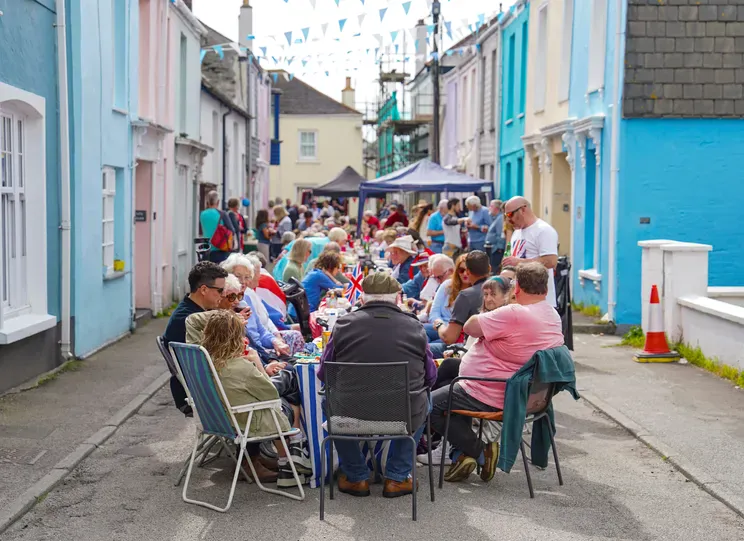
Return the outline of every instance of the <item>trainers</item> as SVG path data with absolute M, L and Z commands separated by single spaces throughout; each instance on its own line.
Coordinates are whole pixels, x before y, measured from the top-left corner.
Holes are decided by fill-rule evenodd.
M 441 445 L 432 451 L 432 466 L 439 466 L 441 463 L 442 452 L 443 446 Z M 428 465 L 428 453 L 417 455 L 417 459 L 421 464 Z M 453 463 L 448 455 L 445 459 L 445 465 L 450 465 Z
M 485 462 L 481 469 L 480 476 L 484 482 L 490 482 L 494 476 L 499 456 L 499 444 L 496 442 L 491 442 L 485 446 L 484 452 Z
M 477 465 L 476 460 L 462 453 L 457 460 L 453 463 L 445 474 L 444 479 L 449 482 L 458 482 L 466 480 L 475 469 Z
M 294 464 L 299 473 L 311 475 L 312 473 L 312 464 L 310 458 L 309 450 L 306 441 L 298 442 L 290 442 L 289 446 L 290 458 Z
M 294 476 L 292 469 L 288 461 L 286 464 L 280 464 L 277 481 L 277 487 L 286 488 L 297 486 L 297 481 Z M 301 484 L 306 484 L 308 481 L 303 473 L 295 466 Z

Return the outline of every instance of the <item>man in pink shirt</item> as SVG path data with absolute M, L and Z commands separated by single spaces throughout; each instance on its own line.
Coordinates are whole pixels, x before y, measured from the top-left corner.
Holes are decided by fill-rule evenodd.
M 509 379 L 538 351 L 563 345 L 563 337 L 560 316 L 546 300 L 549 278 L 547 269 L 540 262 L 529 262 L 517 267 L 515 292 L 517 304 L 508 305 L 491 312 L 473 316 L 465 323 L 464 332 L 478 340 L 462 359 L 459 371 L 460 376 Z M 455 450 L 452 466 L 445 475 L 445 480 L 452 482 L 465 480 L 479 463 L 482 467 L 481 478 L 487 482 L 493 478 L 499 453 L 498 442 L 484 444 L 473 431 L 471 417 L 453 415 L 450 421 L 449 440 Z M 490 412 L 503 410 L 506 384 L 502 383 L 463 380 L 455 384 L 451 409 Z M 449 387 L 436 390 L 432 395 L 433 407 L 431 422 L 437 432 L 444 434 Z

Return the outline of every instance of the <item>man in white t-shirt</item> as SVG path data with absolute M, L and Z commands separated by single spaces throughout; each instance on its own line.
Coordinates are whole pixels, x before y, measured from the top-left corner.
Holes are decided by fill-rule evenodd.
M 504 214 L 506 219 L 512 223 L 515 229 L 511 241 L 511 256 L 503 258 L 502 265 L 507 266 L 516 266 L 524 262 L 538 261 L 546 267 L 549 273 L 547 302 L 556 308 L 556 301 L 554 271 L 557 265 L 558 235 L 553 227 L 535 215 L 528 200 L 518 195 L 509 200 L 506 204 Z

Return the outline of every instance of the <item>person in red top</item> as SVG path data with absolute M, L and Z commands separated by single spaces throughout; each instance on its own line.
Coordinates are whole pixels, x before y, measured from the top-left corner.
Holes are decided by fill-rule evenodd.
M 380 228 L 380 222 L 378 218 L 377 218 L 372 211 L 365 211 L 363 217 L 363 221 L 369 225 L 374 227 L 378 229 Z
M 404 227 L 408 227 L 409 221 L 405 214 L 403 205 L 390 205 L 390 209 L 391 213 L 388 217 L 386 221 L 386 227 L 393 227 L 397 223 L 401 223 Z

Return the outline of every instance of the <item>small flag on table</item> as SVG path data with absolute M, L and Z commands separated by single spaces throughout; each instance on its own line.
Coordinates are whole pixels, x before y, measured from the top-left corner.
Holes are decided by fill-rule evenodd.
M 351 284 L 347 285 L 345 291 L 345 298 L 353 305 L 357 302 L 363 291 L 362 288 L 362 281 L 364 277 L 361 266 L 358 262 L 356 266 L 352 272 L 346 274 L 347 278 L 351 281 Z

